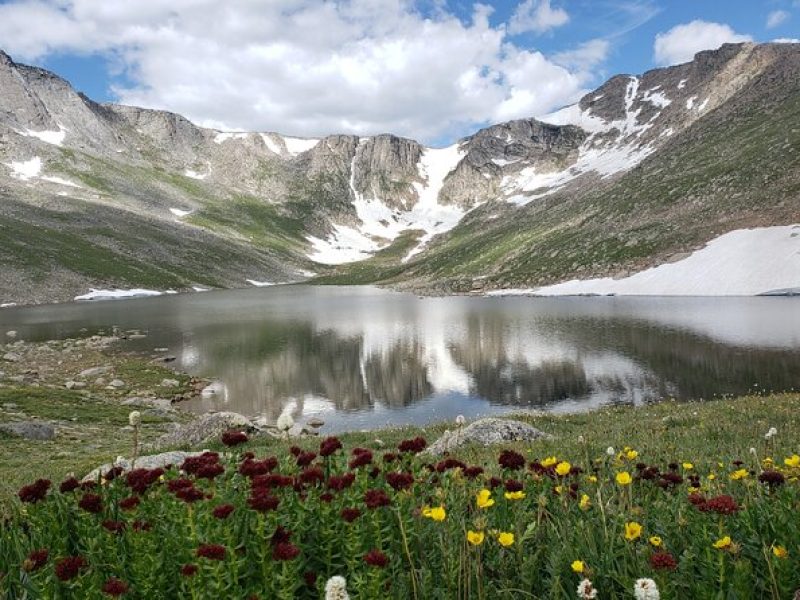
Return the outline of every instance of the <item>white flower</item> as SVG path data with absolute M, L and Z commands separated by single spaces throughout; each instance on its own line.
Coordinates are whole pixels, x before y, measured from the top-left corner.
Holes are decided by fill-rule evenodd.
M 131 411 L 129 414 L 129 425 L 133 427 L 138 427 L 141 423 L 141 413 L 138 411 Z
M 292 417 L 289 413 L 282 413 L 277 420 L 277 426 L 279 430 L 285 431 L 289 431 L 294 425 L 294 421 Z
M 346 589 L 346 580 L 340 576 L 333 576 L 326 582 L 325 591 L 325 600 L 349 600 L 349 596 Z
M 606 451 L 606 453 L 607 455 L 612 457 L 615 456 L 616 452 L 614 448 L 611 446 L 609 446 Z
M 456 418 L 456 423 L 459 427 L 463 426 L 466 422 L 464 415 L 459 414 Z
M 579 583 L 577 590 L 577 595 L 580 600 L 591 600 L 596 598 L 598 592 L 593 586 L 592 582 L 589 579 L 585 578 Z
M 647 578 L 639 578 L 634 585 L 634 595 L 637 600 L 660 600 L 660 593 L 654 580 Z
M 577 440 L 578 442 L 578 443 L 582 444 L 586 441 L 585 440 L 583 435 L 579 435 Z
M 757 452 L 755 448 L 754 447 L 750 447 L 752 448 L 749 448 L 749 452 L 753 457 L 757 456 Z
M 769 440 L 770 439 L 778 433 L 776 428 L 772 426 L 764 436 L 765 440 Z

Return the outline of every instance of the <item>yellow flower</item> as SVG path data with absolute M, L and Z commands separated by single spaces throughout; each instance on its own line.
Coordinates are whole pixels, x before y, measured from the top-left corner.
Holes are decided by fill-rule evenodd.
M 796 468 L 800 467 L 800 456 L 796 454 L 788 458 L 784 459 L 784 464 L 789 467 Z
M 623 471 L 616 474 L 616 482 L 620 485 L 629 485 L 632 481 L 632 477 L 627 471 Z
M 711 473 L 707 476 L 708 480 L 712 480 L 712 481 L 716 479 L 716 475 L 713 473 Z
M 662 543 L 662 539 L 658 536 L 651 536 L 648 541 L 652 546 L 657 547 L 661 547 L 663 542 Z
M 482 532 L 476 532 L 469 530 L 467 532 L 467 539 L 470 544 L 474 546 L 478 546 L 478 545 L 482 544 L 485 538 L 485 534 Z
M 551 456 L 544 459 L 541 463 L 543 467 L 548 468 L 553 466 L 557 464 L 558 460 L 555 456 Z
M 788 550 L 784 546 L 780 545 L 773 545 L 772 550 L 773 554 L 778 558 L 783 559 L 787 558 L 788 554 Z
M 688 489 L 688 493 L 691 494 L 700 491 L 700 487 L 691 487 L 691 485 Z
M 493 506 L 495 502 L 491 497 L 491 491 L 487 489 L 483 489 L 477 494 L 476 503 L 478 508 L 487 508 Z
M 437 507 L 424 507 L 422 511 L 423 516 L 424 516 L 438 522 L 444 521 L 446 517 L 446 509 L 442 506 Z
M 625 522 L 625 539 L 629 541 L 634 541 L 638 539 L 641 535 L 642 527 L 639 523 L 635 522 Z
M 683 469 L 688 470 L 692 470 L 694 467 L 693 463 L 689 462 L 683 462 L 682 465 Z
M 746 478 L 750 475 L 746 469 L 738 469 L 730 474 L 730 480 L 741 480 Z
M 554 487 L 554 492 L 559 495 L 561 494 L 563 490 L 563 486 L 559 485 L 558 485 Z
M 732 545 L 732 541 L 730 537 L 726 535 L 713 543 L 713 548 L 724 550 L 728 549 Z
M 597 483 L 598 479 L 595 475 L 589 475 L 588 478 L 587 478 L 590 483 Z
M 582 494 L 579 505 L 581 509 L 585 511 L 589 509 L 591 505 L 591 501 L 589 496 L 586 494 Z
M 583 573 L 585 570 L 585 565 L 584 561 L 578 560 L 576 560 L 571 563 L 571 567 L 574 572 L 577 573 Z
M 639 454 L 638 451 L 629 448 L 624 451 L 625 453 L 625 458 L 632 461 L 633 460 L 637 458 Z
M 571 468 L 571 464 L 567 461 L 563 461 L 558 463 L 555 469 L 556 473 L 560 476 L 565 476 L 570 473 Z
M 506 499 L 511 500 L 519 500 L 524 499 L 526 495 L 524 491 L 517 491 L 513 492 L 504 492 L 506 493 L 504 495 Z
M 510 532 L 501 532 L 498 536 L 498 541 L 502 546 L 506 547 L 510 546 L 514 544 L 514 534 Z

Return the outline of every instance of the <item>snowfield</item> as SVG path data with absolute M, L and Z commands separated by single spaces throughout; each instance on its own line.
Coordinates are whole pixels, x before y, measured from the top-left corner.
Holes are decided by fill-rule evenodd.
M 491 291 L 488 295 L 526 295 L 549 296 L 578 295 L 711 296 L 750 296 L 773 293 L 800 292 L 800 223 L 795 225 L 736 230 L 713 239 L 706 246 L 680 261 L 660 265 L 621 279 L 603 278 L 587 280 L 573 280 L 541 288 Z
M 136 289 L 122 290 L 124 289 L 104 290 L 92 289 L 89 293 L 81 295 L 75 297 L 74 300 L 79 301 L 108 300 L 117 299 L 136 298 L 158 296 L 165 294 L 176 293 L 172 291 L 163 292 L 145 289 L 135 288 Z
M 26 161 L 3 163 L 10 168 L 14 177 L 26 181 L 40 175 L 42 168 L 42 159 L 38 156 Z
M 17 131 L 17 133 L 23 136 L 36 138 L 46 143 L 61 147 L 66 136 L 67 130 L 60 126 L 59 125 L 59 130 L 53 131 L 32 131 L 34 130 Z

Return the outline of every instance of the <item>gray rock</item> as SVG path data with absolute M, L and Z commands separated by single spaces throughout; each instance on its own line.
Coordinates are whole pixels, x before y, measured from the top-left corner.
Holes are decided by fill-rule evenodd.
M 78 375 L 79 378 L 87 378 L 96 377 L 100 375 L 105 374 L 112 370 L 110 366 L 102 366 L 88 369 L 81 371 Z
M 163 387 L 178 387 L 180 386 L 180 382 L 178 380 L 174 379 L 163 379 L 161 383 L 159 384 Z
M 94 381 L 94 385 L 99 387 L 104 386 L 105 386 L 107 382 L 105 378 L 101 377 L 99 377 Z
M 16 410 L 19 406 L 15 403 L 3 403 L 2 408 L 5 410 Z
M 240 414 L 232 412 L 220 412 L 203 415 L 191 422 L 177 429 L 162 436 L 152 446 L 156 448 L 171 446 L 190 446 L 197 445 L 219 436 L 225 431 L 232 429 L 236 429 L 244 431 L 257 431 L 258 429 L 250 420 Z
M 551 437 L 551 436 L 525 423 L 515 420 L 495 418 L 485 418 L 476 421 L 458 431 L 447 431 L 424 451 L 424 454 L 437 455 L 454 450 L 466 444 L 472 443 L 486 446 L 514 441 L 530 441 Z
M 127 406 L 145 407 L 157 409 L 174 411 L 171 400 L 163 398 L 152 398 L 132 397 L 122 401 L 121 404 Z
M 122 380 L 118 379 L 114 379 L 109 383 L 109 387 L 114 388 L 122 388 L 126 385 Z
M 136 459 L 135 464 L 129 459 L 118 457 L 114 463 L 106 463 L 94 469 L 83 478 L 82 481 L 95 481 L 105 473 L 115 466 L 122 468 L 124 472 L 130 471 L 132 467 L 152 469 L 157 468 L 163 468 L 169 465 L 179 466 L 186 458 L 202 454 L 202 452 L 193 452 L 171 451 L 158 454 L 142 456 Z
M 2 356 L 3 360 L 7 361 L 8 362 L 17 362 L 21 360 L 21 356 L 18 354 L 13 352 L 9 352 L 7 353 L 6 353 Z
M 21 422 L 9 423 L 0 425 L 0 430 L 18 437 L 30 440 L 50 440 L 54 439 L 56 434 L 55 429 L 51 424 L 31 421 L 29 422 Z
M 66 389 L 70 390 L 74 388 L 76 382 L 74 381 L 67 381 L 64 386 Z

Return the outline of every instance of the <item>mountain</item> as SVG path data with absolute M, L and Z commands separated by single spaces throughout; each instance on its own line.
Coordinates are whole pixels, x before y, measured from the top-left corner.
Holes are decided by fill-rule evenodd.
M 517 120 L 487 127 L 447 148 L 435 149 L 390 134 L 367 137 L 333 135 L 320 139 L 296 138 L 275 133 L 222 132 L 199 127 L 173 113 L 91 101 L 51 72 L 19 64 L 0 51 L 0 303 L 61 301 L 95 288 L 187 289 L 310 280 L 326 283 L 380 283 L 432 293 L 539 287 L 571 279 L 617 278 L 660 265 L 685 267 L 688 254 L 701 271 L 717 264 L 700 260 L 715 248 L 725 262 L 725 234 L 739 230 L 769 227 L 755 244 L 771 256 L 784 249 L 759 292 L 800 285 L 799 235 L 790 227 L 800 221 L 800 44 L 726 44 L 718 50 L 698 53 L 692 62 L 635 76 L 617 75 L 573 105 L 541 118 Z

